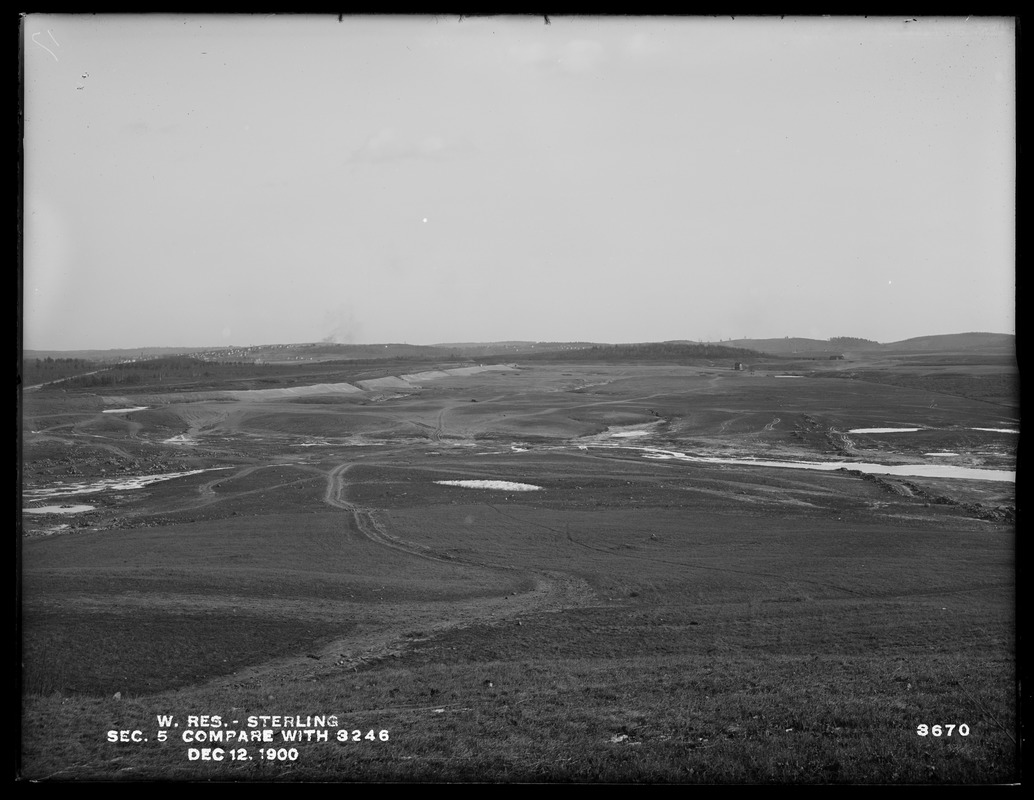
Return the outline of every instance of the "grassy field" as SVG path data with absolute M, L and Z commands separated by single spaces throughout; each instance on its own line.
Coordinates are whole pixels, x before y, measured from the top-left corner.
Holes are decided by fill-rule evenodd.
M 1015 487 L 1011 482 L 861 474 L 851 464 L 937 464 L 1014 470 L 1019 420 L 1014 367 L 997 359 L 912 364 L 898 356 L 849 377 L 839 363 L 786 380 L 784 365 L 740 373 L 723 364 L 547 363 L 428 379 L 415 387 L 342 396 L 189 398 L 156 385 L 134 385 L 133 396 L 72 389 L 24 395 L 21 576 L 22 727 L 19 777 L 37 780 L 111 780 L 912 784 L 991 784 L 1019 781 L 1016 648 Z M 842 463 L 844 470 L 819 471 L 740 463 L 745 459 Z M 105 490 L 45 498 L 34 490 L 101 481 Z M 533 492 L 444 485 L 461 479 L 531 484 Z M 205 470 L 128 489 L 114 480 Z M 92 505 L 80 513 L 28 513 L 34 506 Z M 850 433 L 868 427 L 921 428 L 889 434 Z

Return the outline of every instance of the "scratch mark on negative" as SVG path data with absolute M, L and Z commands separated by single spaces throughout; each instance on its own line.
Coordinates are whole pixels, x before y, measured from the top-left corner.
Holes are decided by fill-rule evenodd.
M 48 47 L 37 40 L 36 37 L 40 35 L 41 32 L 36 32 L 31 36 L 32 41 L 46 51 L 51 54 L 55 61 L 59 61 L 59 60 L 55 53 L 48 48 Z

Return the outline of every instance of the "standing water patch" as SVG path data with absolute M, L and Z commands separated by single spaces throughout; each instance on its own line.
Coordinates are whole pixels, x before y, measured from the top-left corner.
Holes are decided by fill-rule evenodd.
M 923 429 L 919 428 L 895 428 L 885 427 L 883 428 L 858 428 L 848 430 L 848 433 L 855 434 L 886 433 L 909 432 L 917 432 Z
M 457 480 L 453 481 L 434 481 L 435 484 L 450 486 L 457 486 L 465 488 L 476 488 L 513 491 L 533 491 L 542 489 L 542 487 L 535 485 L 505 481 L 489 480 Z
M 95 506 L 84 504 L 77 504 L 75 505 L 55 505 L 26 508 L 24 509 L 25 513 L 36 514 L 72 514 L 85 512 L 94 510 Z
M 25 494 L 29 500 L 41 500 L 67 496 L 97 493 L 107 491 L 122 491 L 138 489 L 151 484 L 177 478 L 190 476 L 209 471 L 231 469 L 231 467 L 215 467 L 211 468 L 185 471 L 181 472 L 145 475 L 134 477 L 103 479 L 90 483 L 56 484 L 45 488 L 26 489 Z

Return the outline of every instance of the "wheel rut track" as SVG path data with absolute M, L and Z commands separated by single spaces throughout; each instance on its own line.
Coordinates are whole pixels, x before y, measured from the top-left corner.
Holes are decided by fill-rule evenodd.
M 345 475 L 354 464 L 346 463 L 333 468 L 328 475 L 324 501 L 331 506 L 348 512 L 351 516 L 356 530 L 362 535 L 375 543 L 387 548 L 410 555 L 442 563 L 467 563 L 473 566 L 486 566 L 479 563 L 436 554 L 429 549 L 410 543 L 389 535 L 375 518 L 372 511 L 364 509 L 345 499 L 346 490 Z
M 345 476 L 349 469 L 355 465 L 351 463 L 345 463 L 336 467 L 328 473 L 327 486 L 323 499 L 327 504 L 350 513 L 356 530 L 370 541 L 392 550 L 428 560 L 451 565 L 463 565 L 511 573 L 530 573 L 549 582 L 564 573 L 536 571 L 515 566 L 494 564 L 435 552 L 430 548 L 410 542 L 389 534 L 375 516 L 373 510 L 365 509 L 345 499 L 347 488 Z
M 352 632 L 307 652 L 241 668 L 236 673 L 206 681 L 203 686 L 225 688 L 261 687 L 271 690 L 280 685 L 291 685 L 300 680 L 333 680 L 346 673 L 368 668 L 385 659 L 401 656 L 411 644 L 454 630 L 480 625 L 502 624 L 525 616 L 596 606 L 612 607 L 613 603 L 600 603 L 596 594 L 584 580 L 562 572 L 528 569 L 513 566 L 495 565 L 439 555 L 426 548 L 390 535 L 376 519 L 373 512 L 347 500 L 346 476 L 353 463 L 342 463 L 326 473 L 327 479 L 324 502 L 349 513 L 358 532 L 376 544 L 400 553 L 450 565 L 470 566 L 533 577 L 535 587 L 521 593 L 426 603 L 389 603 L 370 606 L 355 604 L 354 618 L 362 621 Z M 412 637 L 415 630 L 424 632 L 419 639 Z

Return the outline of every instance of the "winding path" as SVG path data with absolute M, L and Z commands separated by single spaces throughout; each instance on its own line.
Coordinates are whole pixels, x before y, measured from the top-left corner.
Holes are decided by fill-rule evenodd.
M 345 476 L 353 463 L 342 463 L 328 473 L 324 500 L 327 504 L 351 513 L 354 526 L 358 532 L 375 543 L 396 551 L 438 562 L 455 562 L 460 560 L 445 556 L 435 555 L 430 549 L 390 536 L 374 517 L 373 512 L 359 507 L 346 499 L 346 489 Z
M 604 605 L 585 580 L 565 573 L 482 563 L 434 553 L 431 549 L 391 536 L 376 519 L 372 511 L 347 500 L 347 474 L 354 464 L 347 462 L 338 465 L 328 472 L 323 502 L 349 514 L 357 531 L 371 541 L 390 550 L 432 561 L 462 566 L 467 565 L 534 579 L 533 589 L 518 593 L 508 592 L 499 596 L 424 603 L 381 603 L 371 606 L 360 603 L 342 603 L 340 614 L 350 620 L 361 620 L 350 633 L 308 653 L 274 659 L 207 682 L 210 687 L 238 687 L 292 684 L 299 680 L 332 680 L 346 671 L 355 671 L 383 659 L 400 656 L 411 644 L 451 630 L 478 625 L 515 624 L 523 616 L 542 613 L 555 613 L 571 608 Z

